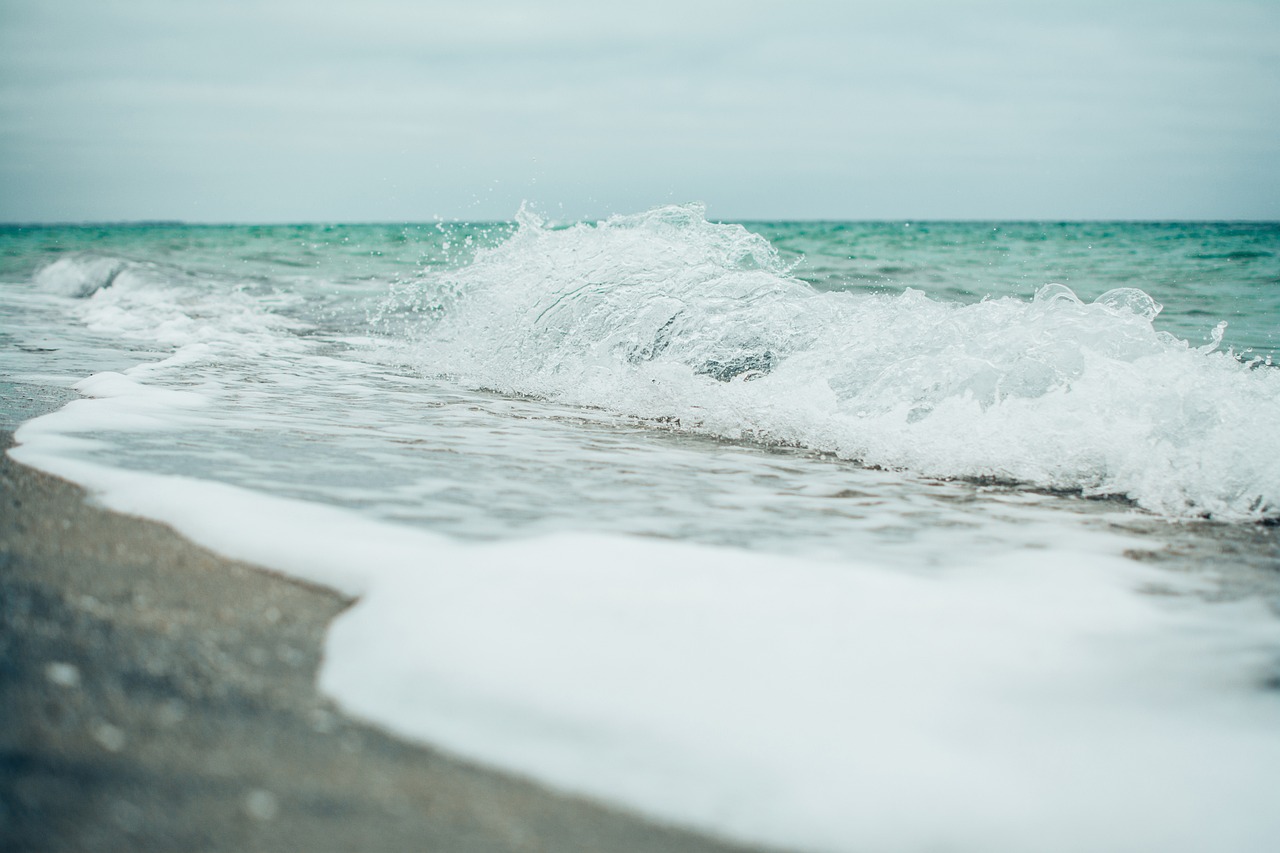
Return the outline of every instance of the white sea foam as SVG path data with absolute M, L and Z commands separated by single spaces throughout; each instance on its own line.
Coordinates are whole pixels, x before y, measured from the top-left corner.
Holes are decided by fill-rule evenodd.
M 488 545 L 464 544 L 342 510 L 198 480 L 125 471 L 69 457 L 58 441 L 98 414 L 109 427 L 130 400 L 142 414 L 159 400 L 108 376 L 94 390 L 112 394 L 23 426 L 16 458 L 86 484 L 109 508 L 154 518 L 223 553 L 364 596 L 330 630 L 320 687 L 353 713 L 468 756 L 669 820 L 751 841 L 812 850 L 897 850 L 1264 849 L 1280 828 L 1271 800 L 1280 778 L 1280 695 L 1259 688 L 1271 671 L 1280 626 L 1258 603 L 1206 605 L 1197 599 L 1138 595 L 1146 583 L 1192 591 L 1189 583 L 1114 556 L 1124 541 L 1065 528 L 1048 549 L 922 575 L 861 561 L 826 562 L 651 540 L 572 534 Z
M 432 306 L 444 318 L 422 333 L 414 357 L 427 370 L 457 374 L 484 386 L 631 414 L 708 434 L 809 447 L 871 464 L 943 477 L 1011 480 L 1094 495 L 1123 495 L 1160 514 L 1245 519 L 1280 514 L 1280 400 L 1280 371 L 1250 368 L 1229 354 L 1191 346 L 1151 325 L 1161 306 L 1134 287 L 1115 290 L 1086 305 L 1063 285 L 1046 284 L 1031 301 L 1007 297 L 968 305 L 935 301 L 915 290 L 890 297 L 818 292 L 790 276 L 767 242 L 738 226 L 706 222 L 699 207 L 689 205 L 553 231 L 526 214 L 509 242 L 480 252 L 471 266 L 426 278 L 410 304 Z
M 58 259 L 35 272 L 34 282 L 42 291 L 68 297 L 83 298 L 111 285 L 127 266 L 126 262 L 119 258 L 83 253 L 78 253 Z

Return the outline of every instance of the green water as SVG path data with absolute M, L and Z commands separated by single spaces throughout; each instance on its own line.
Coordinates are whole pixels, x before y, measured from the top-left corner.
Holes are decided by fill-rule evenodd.
M 897 293 L 912 287 L 938 298 L 968 303 L 1000 295 L 1028 298 L 1043 284 L 1064 283 L 1087 301 L 1115 287 L 1140 287 L 1165 306 L 1156 325 L 1197 346 L 1205 344 L 1219 320 L 1228 322 L 1222 345 L 1245 357 L 1280 358 L 1280 223 L 1199 223 L 751 222 L 746 227 L 766 237 L 794 267 L 794 274 L 820 289 Z M 317 284 L 376 289 L 393 280 L 411 278 L 422 269 L 467 263 L 479 248 L 502 242 L 515 227 L 508 223 L 457 223 L 231 226 L 144 223 L 71 226 L 0 226 L 0 280 L 21 280 L 62 254 L 85 251 L 174 268 L 172 274 L 227 278 L 249 286 L 287 287 L 291 281 L 312 291 Z

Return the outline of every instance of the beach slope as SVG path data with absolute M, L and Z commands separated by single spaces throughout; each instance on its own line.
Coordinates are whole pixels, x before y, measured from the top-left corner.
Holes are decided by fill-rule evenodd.
M 0 452 L 0 720 L 0 850 L 230 850 L 667 851 L 722 851 L 736 848 L 573 798 L 402 741 L 345 717 L 315 691 L 315 678 L 325 626 L 351 602 L 330 591 L 304 585 L 197 548 L 164 526 L 96 509 L 78 487 L 19 465 Z M 0 447 L 10 446 L 10 434 L 0 432 Z

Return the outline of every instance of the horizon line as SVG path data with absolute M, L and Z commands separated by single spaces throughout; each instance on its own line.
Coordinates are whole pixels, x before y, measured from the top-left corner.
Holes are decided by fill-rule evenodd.
M 848 217 L 800 217 L 766 218 L 754 217 L 712 217 L 707 221 L 724 224 L 925 224 L 1153 224 L 1280 224 L 1280 218 L 1272 219 L 1246 217 L 1222 218 L 1122 217 L 1118 218 L 1060 217 L 1005 218 L 991 217 Z M 517 219 L 473 219 L 434 217 L 420 220 L 381 219 L 247 220 L 189 220 L 164 218 L 56 220 L 0 220 L 0 228 L 103 227 L 108 226 L 261 227 L 337 226 L 433 226 L 449 224 L 488 225 L 516 225 Z M 557 220 L 547 219 L 544 223 L 554 228 L 582 224 L 598 224 L 612 217 L 604 217 Z

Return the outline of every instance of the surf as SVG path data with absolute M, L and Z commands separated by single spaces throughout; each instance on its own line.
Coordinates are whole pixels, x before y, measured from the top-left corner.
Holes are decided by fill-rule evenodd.
M 947 479 L 1010 481 L 1093 496 L 1121 496 L 1154 513 L 1172 517 L 1262 521 L 1280 515 L 1280 439 L 1268 425 L 1280 418 L 1280 372 L 1217 347 L 1223 335 L 1200 347 L 1155 326 L 1162 306 L 1138 287 L 1115 288 L 1086 303 L 1065 285 L 1044 282 L 1029 299 L 1008 296 L 964 303 L 934 299 L 915 289 L 889 294 L 820 291 L 796 277 L 769 242 L 739 225 L 709 222 L 700 206 L 690 204 L 554 229 L 524 210 L 512 237 L 459 268 L 426 274 L 382 306 L 381 319 L 415 313 L 419 325 L 401 328 L 404 361 L 427 373 L 457 376 L 477 387 L 601 409 L 718 438 L 807 448 L 868 465 Z

